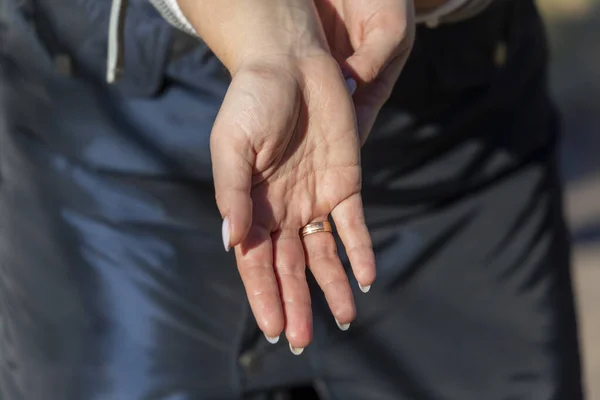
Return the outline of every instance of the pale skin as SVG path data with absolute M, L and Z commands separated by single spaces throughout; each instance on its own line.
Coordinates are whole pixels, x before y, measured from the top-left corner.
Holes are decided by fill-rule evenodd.
M 232 74 L 232 81 L 211 134 L 211 149 L 217 204 L 224 220 L 225 246 L 234 248 L 239 272 L 258 326 L 272 342 L 284 332 L 293 352 L 298 355 L 312 340 L 312 316 L 310 295 L 306 278 L 307 266 L 324 292 L 333 317 L 343 329 L 356 318 L 352 288 L 337 254 L 333 234 L 317 233 L 301 239 L 299 229 L 307 224 L 331 218 L 348 254 L 354 276 L 364 292 L 375 282 L 375 259 L 368 230 L 365 224 L 361 196 L 360 147 L 368 135 L 378 111 L 388 97 L 410 51 L 414 33 L 414 3 L 408 0 L 280 0 L 225 0 L 213 1 L 179 0 L 181 9 L 199 34 Z M 340 66 L 359 83 L 354 98 L 348 91 Z M 435 0 L 423 0 L 424 5 L 431 7 Z

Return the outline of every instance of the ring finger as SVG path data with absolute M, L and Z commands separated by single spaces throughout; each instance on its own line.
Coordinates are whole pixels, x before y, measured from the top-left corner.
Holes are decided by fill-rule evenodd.
M 328 304 L 338 326 L 343 330 L 347 330 L 354 319 L 356 314 L 353 296 L 347 275 L 338 256 L 335 241 L 331 231 L 323 231 L 318 228 L 316 232 L 308 233 L 302 233 L 307 264 L 317 282 L 323 291 Z M 330 229 L 329 221 L 324 223 L 326 229 Z

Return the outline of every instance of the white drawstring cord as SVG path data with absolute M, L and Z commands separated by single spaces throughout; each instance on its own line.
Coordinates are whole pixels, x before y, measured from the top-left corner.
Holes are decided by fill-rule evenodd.
M 166 20 L 170 23 L 175 27 L 189 34 L 198 36 L 196 32 L 181 10 L 178 4 L 178 0 L 150 0 L 150 1 L 162 16 Z
M 115 82 L 123 72 L 124 61 L 123 58 L 123 35 L 126 9 L 128 0 L 112 0 L 110 15 L 108 38 L 107 76 L 106 74 L 107 82 L 111 84 Z

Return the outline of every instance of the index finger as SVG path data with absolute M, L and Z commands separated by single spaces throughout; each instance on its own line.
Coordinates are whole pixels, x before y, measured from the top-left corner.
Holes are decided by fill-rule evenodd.
M 253 226 L 241 245 L 235 247 L 236 258 L 239 272 L 245 288 L 249 302 L 257 323 L 260 328 L 270 341 L 274 342 L 280 335 L 284 326 L 284 318 L 279 291 L 279 287 L 275 274 L 273 264 L 273 247 L 270 232 L 264 228 Z

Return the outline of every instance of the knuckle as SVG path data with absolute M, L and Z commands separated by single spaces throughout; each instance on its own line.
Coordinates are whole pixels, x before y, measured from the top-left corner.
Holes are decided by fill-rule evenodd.
M 242 260 L 238 263 L 239 267 L 239 270 L 243 280 L 250 282 L 254 282 L 261 283 L 261 286 L 264 287 L 274 282 L 274 278 L 272 272 L 271 267 L 266 264 L 261 263 L 250 260 Z
M 252 290 L 251 290 L 249 294 L 251 298 L 257 299 L 261 299 L 269 301 L 273 300 L 274 301 L 276 299 L 275 295 L 276 295 L 275 291 L 268 287 L 259 287 Z
M 322 247 L 312 248 L 308 250 L 309 255 L 309 259 L 314 262 L 314 261 L 327 260 L 337 257 L 337 250 L 335 246 L 320 246 Z
M 295 296 L 288 296 L 283 298 L 283 302 L 284 306 L 298 307 L 299 306 L 301 307 L 306 306 L 310 307 L 311 304 L 310 297 L 302 296 L 303 297 Z
M 336 221 L 336 225 L 339 229 L 343 229 L 354 228 L 363 226 L 365 221 L 363 215 L 358 211 L 353 211 L 355 212 L 345 214 L 342 218 L 338 218 Z
M 322 283 L 321 288 L 324 292 L 333 292 L 337 290 L 339 288 L 343 288 L 345 284 L 346 286 L 347 284 L 347 280 L 345 280 L 339 277 L 333 277 L 329 279 Z
M 373 252 L 372 244 L 369 240 L 369 242 L 366 242 L 354 245 L 347 249 L 347 253 L 350 255 L 353 255 L 368 254 Z
M 275 268 L 277 269 L 277 273 L 281 279 L 292 279 L 301 280 L 305 279 L 305 275 L 304 270 L 296 266 L 286 265 L 279 265 Z

